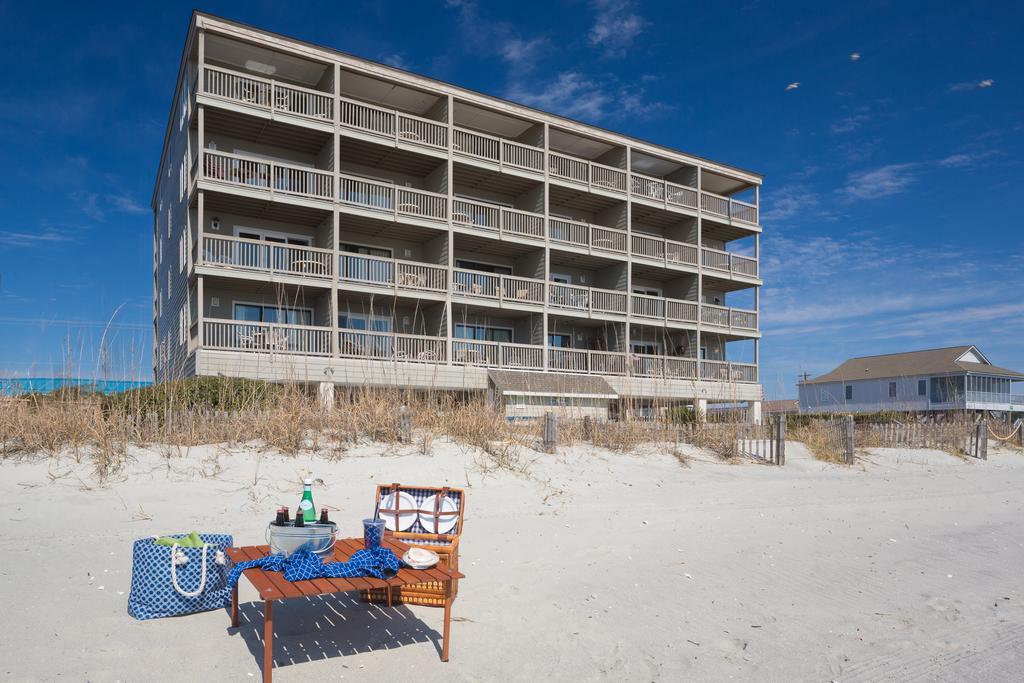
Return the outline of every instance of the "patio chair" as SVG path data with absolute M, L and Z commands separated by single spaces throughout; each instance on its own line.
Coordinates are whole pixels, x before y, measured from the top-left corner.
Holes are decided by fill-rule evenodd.
M 419 515 L 411 527 L 403 531 L 385 531 L 385 535 L 414 547 L 422 547 L 433 551 L 454 570 L 458 570 L 459 540 L 462 532 L 465 504 L 465 495 L 462 489 L 445 487 L 413 486 L 395 484 L 380 484 L 376 487 L 375 516 L 379 516 L 382 510 L 381 505 L 385 497 L 392 493 L 404 493 L 409 495 L 421 509 L 428 498 L 434 496 L 435 504 L 431 510 L 419 509 Z M 362 599 L 369 602 L 393 604 L 400 603 L 443 607 L 445 598 L 444 585 L 440 582 L 426 582 L 394 588 L 369 590 L 361 592 Z M 446 512 L 441 507 L 443 498 L 454 503 L 455 512 Z M 430 533 L 430 529 L 445 528 L 451 524 L 452 516 L 456 521 L 448 533 Z M 452 587 L 452 598 L 458 593 L 458 581 L 454 580 Z M 384 511 L 395 515 L 396 520 L 401 518 L 401 514 L 390 508 Z

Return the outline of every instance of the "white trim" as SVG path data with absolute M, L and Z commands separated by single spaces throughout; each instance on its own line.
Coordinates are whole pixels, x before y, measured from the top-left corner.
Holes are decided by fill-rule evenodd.
M 563 397 L 580 398 L 597 399 L 616 400 L 620 397 L 616 394 L 584 394 L 565 391 L 558 393 L 530 391 L 502 390 L 502 396 L 528 396 L 551 397 Z
M 641 285 L 636 285 L 634 284 L 630 293 L 635 294 L 660 297 L 664 296 L 662 288 L 652 287 Z M 650 294 L 650 292 L 656 292 L 656 294 Z M 644 290 L 646 291 L 637 291 L 638 289 Z

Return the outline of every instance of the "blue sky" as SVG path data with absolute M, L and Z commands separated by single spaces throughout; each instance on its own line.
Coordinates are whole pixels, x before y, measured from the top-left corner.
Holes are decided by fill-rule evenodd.
M 857 2 L 828 7 L 819 2 L 670 3 L 565 0 L 477 3 L 456 1 L 295 3 L 209 2 L 202 9 L 763 173 L 762 379 L 769 397 L 794 396 L 797 373 L 826 371 L 848 356 L 976 342 L 995 363 L 1024 370 L 1024 89 L 1019 41 L 1024 25 L 1024 8 L 1007 3 Z M 151 365 L 151 189 L 191 5 L 171 3 L 74 3 L 62 8 L 4 1 L 0 129 L 0 315 L 0 375 L 48 374 L 70 363 L 84 373 L 147 376 Z

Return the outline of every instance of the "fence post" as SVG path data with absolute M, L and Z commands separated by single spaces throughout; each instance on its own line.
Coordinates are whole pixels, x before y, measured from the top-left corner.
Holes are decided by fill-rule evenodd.
M 855 439 L 855 424 L 853 414 L 846 416 L 844 447 L 845 447 L 845 460 L 848 465 L 854 462 Z
M 1018 440 L 1018 445 L 1024 449 L 1024 419 L 1019 418 L 1015 423 L 1015 428 L 1017 432 Z
M 557 442 L 557 416 L 551 411 L 547 411 L 544 415 L 543 429 L 542 438 L 544 450 L 549 453 L 554 452 Z
M 593 428 L 592 418 L 588 415 L 583 417 L 582 425 L 583 433 L 583 437 L 584 441 L 592 441 L 593 435 Z
M 983 460 L 987 460 L 988 432 L 988 428 L 987 421 L 983 419 L 977 424 L 977 457 Z
M 412 443 L 412 431 L 411 416 L 407 408 L 404 404 L 400 409 L 399 416 L 399 438 L 402 443 Z
M 779 466 L 783 466 L 785 463 L 786 415 L 780 412 L 776 426 L 776 461 Z

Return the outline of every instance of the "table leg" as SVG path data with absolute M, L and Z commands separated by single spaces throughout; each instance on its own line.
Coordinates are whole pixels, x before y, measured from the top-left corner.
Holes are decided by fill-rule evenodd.
M 231 598 L 231 627 L 238 627 L 239 623 L 238 615 L 239 599 L 237 582 L 232 589 Z
M 273 630 L 272 613 L 273 601 L 265 600 L 264 649 L 263 674 L 263 683 L 271 683 L 272 679 L 273 655 Z
M 449 660 L 450 624 L 451 622 L 451 610 L 453 599 L 451 595 L 452 589 L 452 581 L 445 581 L 446 585 L 446 594 L 444 606 L 444 613 L 443 636 L 441 657 L 441 661 L 446 662 Z

